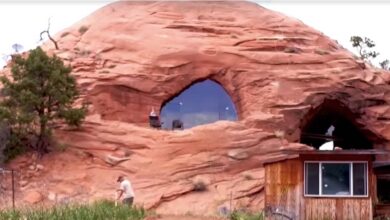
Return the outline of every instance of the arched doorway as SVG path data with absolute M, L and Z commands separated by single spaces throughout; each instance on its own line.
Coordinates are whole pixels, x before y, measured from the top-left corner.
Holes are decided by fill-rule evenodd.
M 301 135 L 300 142 L 318 149 L 321 146 L 326 142 L 333 141 L 335 146 L 345 149 L 373 149 L 373 142 L 367 138 L 367 132 L 363 132 L 359 125 L 356 122 L 357 116 L 344 105 L 340 102 L 336 100 L 325 100 L 320 106 L 310 112 L 309 113 L 301 129 Z
M 163 105 L 160 112 L 161 116 L 161 120 L 163 123 L 163 128 L 170 130 L 175 122 L 181 122 L 183 128 L 189 128 L 204 124 L 212 123 L 219 120 L 229 120 L 233 121 L 237 120 L 237 115 L 235 107 L 230 97 L 221 85 L 213 80 L 208 79 L 203 81 L 197 82 L 191 85 Z

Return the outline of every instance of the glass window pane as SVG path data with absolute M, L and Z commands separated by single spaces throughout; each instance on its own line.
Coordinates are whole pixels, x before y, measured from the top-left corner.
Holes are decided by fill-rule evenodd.
M 350 164 L 334 163 L 323 163 L 321 168 L 322 170 L 322 194 L 325 195 L 350 195 Z
M 353 166 L 353 194 L 356 195 L 367 195 L 367 172 L 366 163 L 354 163 Z
M 221 85 L 211 80 L 206 80 L 204 81 L 198 82 L 190 86 L 171 100 L 164 104 L 161 110 L 161 120 L 163 123 L 163 128 L 168 129 L 175 128 L 175 122 L 181 123 L 183 128 L 190 128 L 196 126 L 215 122 L 221 120 L 237 121 L 237 115 L 234 104 L 230 97 Z
M 319 163 L 306 163 L 305 166 L 305 194 L 310 195 L 319 195 Z

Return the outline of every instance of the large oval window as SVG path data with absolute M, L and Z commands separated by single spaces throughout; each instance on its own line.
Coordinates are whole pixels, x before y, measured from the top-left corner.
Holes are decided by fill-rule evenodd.
M 233 102 L 222 86 L 211 80 L 205 80 L 193 84 L 178 95 L 163 105 L 161 111 L 161 119 L 163 123 L 162 127 L 166 129 L 183 128 L 189 128 L 204 124 L 212 123 L 219 120 L 237 120 L 237 114 Z

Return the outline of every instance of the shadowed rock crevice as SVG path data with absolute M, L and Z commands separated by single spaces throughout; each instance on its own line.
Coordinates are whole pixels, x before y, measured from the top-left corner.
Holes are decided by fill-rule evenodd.
M 300 142 L 313 147 L 318 148 L 326 142 L 333 140 L 336 146 L 346 149 L 372 149 L 375 143 L 380 142 L 380 138 L 364 127 L 364 125 L 358 122 L 360 116 L 352 111 L 340 101 L 333 99 L 325 99 L 321 105 L 316 108 L 309 111 L 302 124 Z

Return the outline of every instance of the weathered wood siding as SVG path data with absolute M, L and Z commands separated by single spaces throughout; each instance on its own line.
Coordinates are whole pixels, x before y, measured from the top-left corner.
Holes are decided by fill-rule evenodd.
M 265 165 L 265 207 L 269 207 L 276 208 L 281 211 L 291 216 L 295 217 L 295 219 L 300 219 L 300 200 L 303 194 L 303 187 L 299 184 L 303 182 L 302 177 L 303 179 L 302 170 L 303 172 L 302 162 L 298 159 L 293 159 L 275 163 Z
M 297 220 L 305 219 L 310 220 L 370 220 L 373 216 L 373 210 L 372 195 L 374 195 L 373 188 L 373 182 L 372 167 L 370 163 L 368 167 L 369 189 L 369 196 L 364 198 L 334 198 L 304 197 L 303 180 L 303 161 L 299 159 L 292 159 L 275 163 L 267 164 L 265 166 L 265 208 L 269 207 L 276 208 Z
M 371 199 L 363 198 L 356 199 L 354 198 L 309 198 L 305 197 L 304 200 L 304 208 L 303 213 L 305 214 L 303 219 L 310 220 L 334 220 L 332 219 L 341 220 L 368 220 L 372 219 L 372 203 Z

